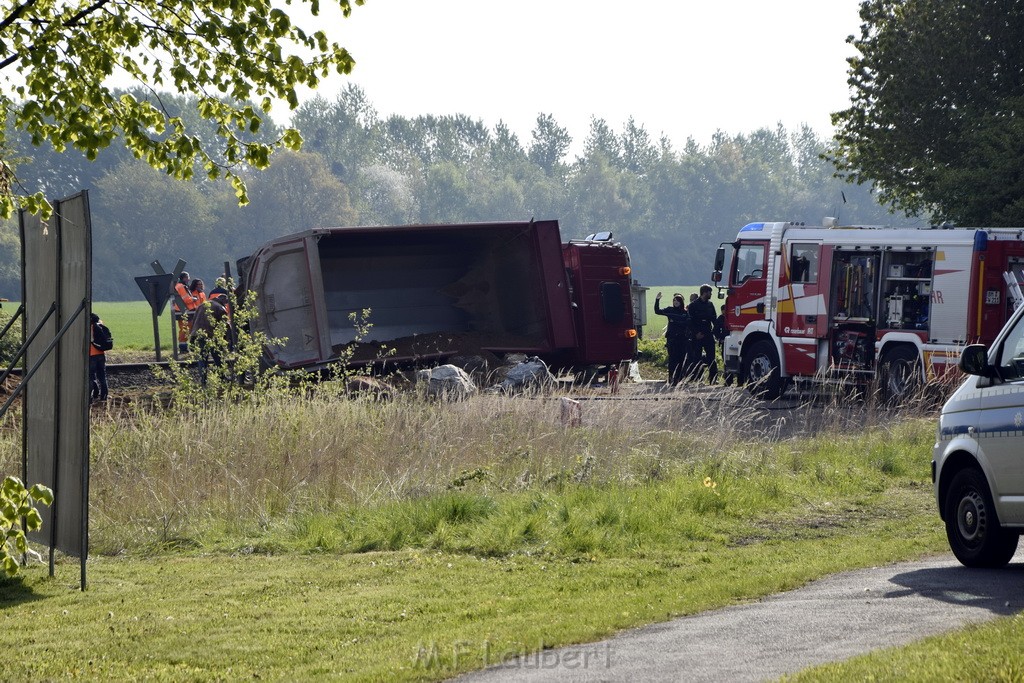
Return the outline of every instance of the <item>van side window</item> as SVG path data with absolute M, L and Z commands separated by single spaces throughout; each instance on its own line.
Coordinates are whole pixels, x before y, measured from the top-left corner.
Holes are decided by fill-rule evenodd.
M 733 275 L 731 285 L 740 285 L 752 278 L 757 279 L 764 278 L 765 274 L 764 268 L 765 260 L 765 244 L 744 244 L 738 248 L 736 260 L 736 269 Z
M 1003 379 L 1007 381 L 1017 381 L 1024 378 L 1024 323 L 1019 320 L 1013 329 L 1003 342 L 999 360 L 1000 372 Z

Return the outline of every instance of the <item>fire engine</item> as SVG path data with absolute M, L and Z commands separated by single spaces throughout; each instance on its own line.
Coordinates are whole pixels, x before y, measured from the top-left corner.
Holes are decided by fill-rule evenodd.
M 1024 279 L 1024 228 L 944 228 L 836 227 L 836 219 L 826 218 L 822 228 L 783 222 L 750 223 L 739 230 L 736 241 L 719 246 L 712 277 L 725 301 L 724 361 L 726 372 L 736 374 L 755 393 L 769 399 L 778 398 L 795 379 L 840 380 L 864 384 L 878 375 L 881 391 L 889 398 L 900 398 L 919 382 L 954 371 L 962 348 L 970 343 L 991 343 L 1021 298 L 1019 283 Z

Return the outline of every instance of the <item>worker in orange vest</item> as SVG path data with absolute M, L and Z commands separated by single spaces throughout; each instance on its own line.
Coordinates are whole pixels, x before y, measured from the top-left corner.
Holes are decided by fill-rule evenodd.
M 207 296 L 205 292 L 205 284 L 203 280 L 197 278 L 192 280 L 189 286 L 189 291 L 193 298 L 194 304 L 191 310 L 196 310 L 207 300 Z
M 179 352 L 184 354 L 188 349 L 188 341 L 191 328 L 191 321 L 194 316 L 194 312 L 200 303 L 190 290 L 189 286 L 190 274 L 183 271 L 178 275 L 178 281 L 174 287 L 174 291 L 185 306 L 186 310 L 182 311 L 176 298 L 173 305 L 174 314 L 177 320 Z

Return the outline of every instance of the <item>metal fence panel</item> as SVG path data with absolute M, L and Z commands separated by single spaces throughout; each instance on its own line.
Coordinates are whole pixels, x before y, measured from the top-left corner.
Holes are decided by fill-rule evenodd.
M 30 331 L 43 318 L 53 302 L 57 302 L 57 313 L 28 349 L 25 368 L 31 368 L 60 329 L 70 323 L 62 339 L 26 388 L 25 448 L 27 484 L 43 483 L 54 489 L 55 501 L 51 509 L 43 510 L 44 528 L 34 539 L 68 554 L 83 557 L 87 554 L 88 455 L 89 451 L 88 363 L 91 302 L 91 227 L 88 196 L 85 192 L 54 204 L 54 216 L 44 225 L 35 218 L 22 213 L 22 232 L 24 256 L 24 302 L 26 306 L 26 330 Z
M 76 311 L 80 311 L 60 343 L 58 359 L 58 479 L 63 495 L 57 513 L 57 548 L 67 554 L 81 556 L 87 545 L 87 503 L 89 451 L 88 428 L 89 411 L 88 366 L 91 325 L 89 318 L 91 310 L 91 227 L 88 196 L 85 192 L 58 203 L 55 210 L 59 227 L 60 249 L 60 326 L 69 322 Z
M 23 395 L 23 453 L 27 485 L 41 483 L 54 488 L 56 469 L 54 455 L 57 358 L 52 354 L 36 372 Z M 58 296 L 57 287 L 58 242 L 55 217 L 43 223 L 38 216 L 21 212 L 20 221 L 23 255 L 23 281 L 24 329 L 27 337 L 43 321 Z M 57 332 L 57 318 L 54 314 L 44 325 L 40 333 L 26 350 L 24 368 L 28 369 L 34 367 Z M 53 508 L 40 507 L 39 512 L 43 520 L 43 532 L 31 535 L 32 540 L 48 545 L 53 521 Z

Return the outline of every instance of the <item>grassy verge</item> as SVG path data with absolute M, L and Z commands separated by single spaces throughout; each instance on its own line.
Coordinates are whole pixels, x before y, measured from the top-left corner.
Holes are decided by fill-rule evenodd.
M 931 680 L 960 681 L 1024 681 L 1024 662 L 1021 658 L 1021 644 L 1024 640 L 1024 613 L 1011 617 L 1003 617 L 989 624 L 973 626 L 944 635 L 931 637 L 904 647 L 889 649 L 854 658 L 845 662 L 813 668 L 787 679 L 793 681 L 841 681 L 860 680 L 887 681 Z
M 73 563 L 61 564 L 58 580 L 48 580 L 41 567 L 31 567 L 25 580 L 0 584 L 0 602 L 7 625 L 0 643 L 20 656 L 0 662 L 3 679 L 91 678 L 208 680 L 257 677 L 279 679 L 433 680 L 547 646 L 604 638 L 618 629 L 760 597 L 838 570 L 917 556 L 945 547 L 927 480 L 932 421 L 885 422 L 882 416 L 857 416 L 876 426 L 855 436 L 828 435 L 781 441 L 755 405 L 706 400 L 587 403 L 581 428 L 563 428 L 557 419 L 557 402 L 487 397 L 449 406 L 403 398 L 387 404 L 329 399 L 323 389 L 306 401 L 269 397 L 259 404 L 194 408 L 164 415 L 132 414 L 94 430 L 91 587 L 79 595 Z
M 83 595 L 76 592 L 73 567 L 60 567 L 61 581 L 45 580 L 37 568 L 23 587 L 6 586 L 1 597 L 8 628 L 0 641 L 19 656 L 0 663 L 4 678 L 36 680 L 70 677 L 135 680 L 144 678 L 198 680 L 255 678 L 301 680 L 334 677 L 364 680 L 435 680 L 554 645 L 602 638 L 624 628 L 742 601 L 794 587 L 819 576 L 852 566 L 876 564 L 936 549 L 940 540 L 917 514 L 852 531 L 832 528 L 817 538 L 774 537 L 734 547 L 720 541 L 653 559 L 638 552 L 622 558 L 492 557 L 422 550 L 358 554 L 310 554 L 203 556 L 173 555 L 147 559 L 102 559 L 91 564 L 91 588 Z

